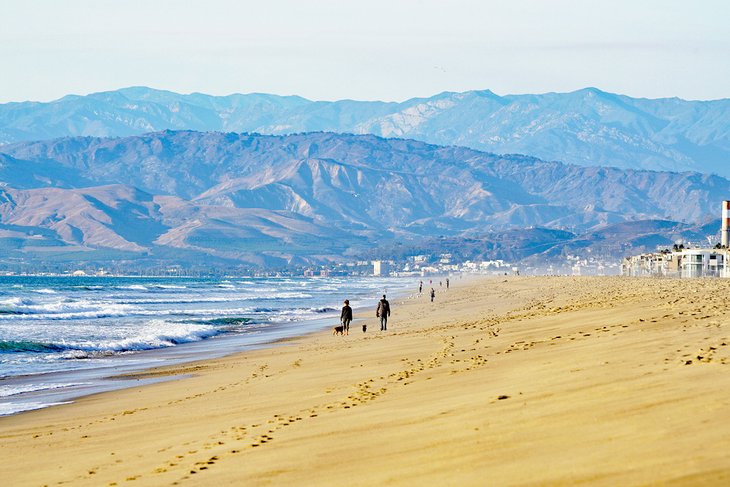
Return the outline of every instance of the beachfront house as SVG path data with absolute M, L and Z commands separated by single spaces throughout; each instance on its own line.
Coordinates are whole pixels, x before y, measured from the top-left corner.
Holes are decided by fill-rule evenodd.
M 730 250 L 722 248 L 689 248 L 643 254 L 627 257 L 622 262 L 621 271 L 622 275 L 637 277 L 645 276 L 656 277 L 681 277 L 686 278 L 709 277 L 719 277 L 723 278 L 730 277 Z

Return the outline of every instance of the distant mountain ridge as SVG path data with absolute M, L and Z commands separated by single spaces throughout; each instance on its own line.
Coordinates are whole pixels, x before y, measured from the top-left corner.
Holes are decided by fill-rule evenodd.
M 502 156 L 454 146 L 444 147 L 413 140 L 330 133 L 312 133 L 283 136 L 193 131 L 164 131 L 121 138 L 73 137 L 0 146 L 0 248 L 16 255 L 56 255 L 106 250 L 131 258 L 148 255 L 180 260 L 202 255 L 260 266 L 341 260 L 388 242 L 419 242 L 438 237 L 478 238 L 490 232 L 514 232 L 516 228 L 545 227 L 560 230 L 552 247 L 575 235 L 596 233 L 614 224 L 651 219 L 675 221 L 660 228 L 673 232 L 677 221 L 697 222 L 717 216 L 722 199 L 730 192 L 730 180 L 711 175 L 583 167 L 518 155 Z M 534 252 L 550 252 L 550 246 L 543 245 Z M 524 229 L 527 240 L 539 233 Z
M 186 95 L 140 87 L 134 87 L 82 96 L 70 95 L 49 103 L 29 102 L 0 104 L 0 144 L 72 136 L 121 137 L 168 129 L 179 130 L 253 132 L 275 135 L 319 131 L 373 135 L 414 139 L 440 145 L 456 145 L 497 153 L 518 153 L 585 166 L 607 166 L 625 168 L 713 173 L 730 177 L 730 99 L 707 101 L 687 101 L 679 99 L 639 99 L 588 88 L 569 93 L 499 96 L 488 90 L 459 93 L 446 92 L 427 98 L 415 98 L 400 103 L 388 102 L 342 100 L 333 102 L 311 101 L 300 97 L 259 94 L 212 96 L 197 93 Z

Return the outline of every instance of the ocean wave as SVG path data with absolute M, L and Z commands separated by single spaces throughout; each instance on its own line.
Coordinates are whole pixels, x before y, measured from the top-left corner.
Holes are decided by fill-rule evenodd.
M 0 354 L 5 353 L 15 353 L 24 352 L 45 353 L 60 352 L 66 349 L 62 346 L 51 343 L 22 340 L 2 340 L 0 343 Z
M 37 289 L 33 290 L 33 292 L 41 294 L 56 294 L 57 292 L 57 291 L 50 289 L 45 288 L 43 289 Z
M 147 350 L 170 347 L 184 343 L 199 341 L 225 332 L 220 327 L 207 324 L 184 322 L 176 322 L 161 320 L 151 320 L 132 336 L 124 338 L 114 337 L 81 340 L 77 339 L 66 339 L 51 341 L 0 341 L 0 353 L 51 353 L 62 354 L 67 358 L 82 358 L 101 355 Z
M 224 296 L 218 296 L 202 297 L 198 295 L 194 295 L 184 294 L 180 297 L 131 298 L 123 297 L 119 297 L 117 303 L 122 304 L 133 304 L 137 305 L 152 304 L 184 304 L 207 303 L 221 303 L 241 301 L 267 301 L 289 299 L 305 299 L 313 297 L 310 294 L 298 292 L 283 292 L 262 296 L 251 294 L 227 294 Z
M 259 293 L 270 292 L 278 292 L 282 290 L 280 288 L 270 287 L 260 287 L 253 284 L 247 284 L 239 287 L 239 289 L 246 291 Z
M 214 319 L 219 317 L 223 318 L 231 316 L 239 316 L 251 313 L 255 313 L 254 309 L 247 307 L 242 308 L 229 308 L 217 310 L 213 309 L 193 309 L 171 310 L 162 310 L 158 311 L 152 310 L 140 312 L 139 315 L 154 316 L 170 316 L 193 317 L 212 317 L 209 319 Z
M 301 292 L 281 292 L 266 296 L 261 296 L 253 298 L 259 300 L 266 300 L 289 299 L 306 299 L 314 297 L 310 294 Z
M 4 308 L 6 309 L 14 307 L 29 305 L 33 303 L 32 299 L 26 298 L 17 297 L 13 297 L 0 301 L 0 308 Z
M 240 300 L 239 298 L 231 297 L 197 297 L 189 296 L 191 297 L 171 298 L 158 298 L 122 299 L 117 303 L 122 304 L 184 304 L 207 303 L 230 302 Z
M 91 383 L 85 382 L 79 383 L 37 383 L 13 385 L 0 385 L 0 397 L 7 397 L 32 392 L 60 389 L 64 388 L 81 386 L 84 385 L 88 385 Z
M 205 321 L 205 323 L 216 324 L 243 324 L 251 321 L 251 319 L 247 317 L 225 317 L 223 318 L 217 318 Z
M 244 325 L 251 323 L 252 319 L 248 317 L 240 317 L 232 316 L 228 317 L 216 318 L 197 322 L 217 326 L 222 326 L 228 328 L 237 328 Z
M 4 317 L 10 318 L 14 315 L 23 315 L 23 318 L 37 320 L 41 319 L 58 320 L 94 318 L 118 317 L 130 315 L 139 310 L 139 308 L 126 304 L 105 301 L 75 300 L 66 299 L 47 302 L 35 302 L 31 300 L 14 298 L 15 302 L 11 303 L 7 301 L 0 303 L 0 320 Z
M 134 290 L 145 291 L 149 290 L 146 286 L 139 284 L 134 284 L 125 286 L 120 286 L 117 288 L 121 289 Z
M 339 292 L 340 290 L 340 288 L 335 286 L 321 286 L 317 288 L 317 291 L 335 291 Z
M 4 309 L 0 309 L 0 315 L 23 315 L 24 313 L 19 311 L 13 310 Z
M 322 308 L 307 308 L 307 310 L 317 313 L 326 313 L 333 312 L 337 311 L 337 309 L 329 307 L 324 307 Z
M 82 342 L 78 344 L 82 350 L 93 351 L 107 351 L 116 352 L 135 351 L 169 347 L 185 343 L 199 341 L 220 334 L 221 330 L 211 325 L 202 325 L 180 322 L 173 322 L 162 320 L 150 320 L 143 331 L 135 336 L 118 340 L 95 342 Z
M 10 311 L 0 312 L 0 321 L 24 320 L 35 321 L 67 321 L 112 318 L 123 318 L 169 316 L 191 317 L 220 316 L 224 317 L 232 315 L 238 315 L 257 312 L 248 306 L 244 308 L 204 309 L 145 309 L 123 305 L 114 305 L 95 309 L 48 313 L 34 313 L 22 311 Z
M 256 315 L 266 315 L 273 320 L 277 320 L 281 317 L 291 317 L 291 320 L 300 320 L 320 314 L 331 313 L 339 311 L 338 309 L 331 307 L 309 307 L 287 308 L 257 307 L 250 309 L 250 313 Z

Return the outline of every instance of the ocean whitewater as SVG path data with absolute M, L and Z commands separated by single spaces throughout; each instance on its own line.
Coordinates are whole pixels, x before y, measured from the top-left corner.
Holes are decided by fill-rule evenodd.
M 0 416 L 66 402 L 81 395 L 140 384 L 136 381 L 113 379 L 116 375 L 170 363 L 214 357 L 269 344 L 278 339 L 307 333 L 337 323 L 342 300 L 348 298 L 355 309 L 360 306 L 375 306 L 381 293 L 402 291 L 413 282 L 389 278 L 237 278 L 225 279 L 104 277 L 11 277 L 0 277 Z

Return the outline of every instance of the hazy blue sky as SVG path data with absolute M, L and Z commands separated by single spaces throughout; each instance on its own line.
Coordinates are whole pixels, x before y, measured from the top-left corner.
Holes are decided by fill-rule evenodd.
M 564 92 L 590 86 L 638 97 L 679 97 L 689 99 L 730 98 L 730 3 L 726 0 L 623 0 L 601 1 L 558 0 L 450 1 L 421 0 L 315 1 L 289 0 L 244 1 L 222 0 L 189 1 L 179 0 L 0 0 L 0 102 L 54 99 L 69 93 L 84 94 L 139 84 L 186 93 L 196 91 L 214 94 L 260 92 L 301 95 L 308 98 L 330 100 L 343 98 L 397 100 L 449 91 L 490 89 L 498 94 Z

